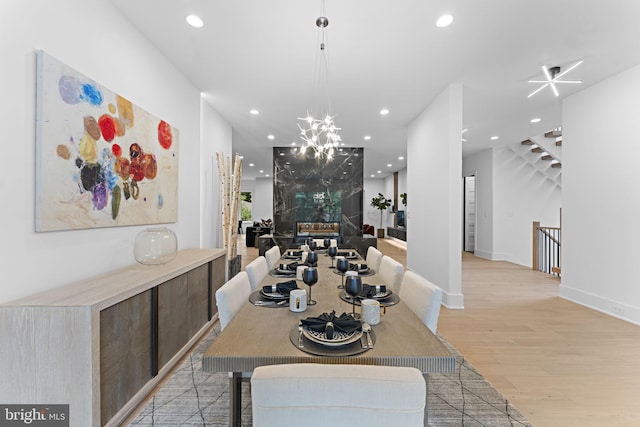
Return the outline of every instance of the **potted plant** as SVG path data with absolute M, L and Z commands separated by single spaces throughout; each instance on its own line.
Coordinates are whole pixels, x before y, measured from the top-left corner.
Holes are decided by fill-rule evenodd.
M 382 228 L 383 216 L 383 212 L 391 206 L 392 200 L 385 197 L 382 193 L 378 193 L 378 196 L 372 198 L 371 202 L 371 206 L 375 207 L 376 209 L 380 210 L 380 227 L 377 231 L 377 237 L 384 238 L 384 229 Z
M 401 193 L 400 195 L 403 206 L 406 206 L 407 204 L 407 193 Z

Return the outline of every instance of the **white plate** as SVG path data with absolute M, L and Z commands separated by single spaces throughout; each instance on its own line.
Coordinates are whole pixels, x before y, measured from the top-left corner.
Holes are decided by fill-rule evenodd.
M 281 300 L 286 299 L 289 297 L 286 295 L 282 294 L 278 292 L 265 292 L 262 288 L 260 292 L 265 298 L 275 300 Z
M 387 289 L 385 292 L 379 292 L 375 294 L 375 295 L 371 297 L 367 297 L 360 295 L 357 296 L 358 299 L 365 299 L 369 298 L 376 299 L 382 299 L 386 298 L 391 295 L 392 291 Z
M 279 274 L 295 275 L 296 274 L 296 270 L 283 269 L 277 268 L 276 271 Z
M 339 346 L 349 344 L 354 342 L 360 339 L 363 334 L 362 330 L 355 331 L 351 334 L 346 334 L 340 331 L 336 330 L 334 332 L 334 337 L 332 340 L 328 340 L 324 332 L 317 332 L 309 329 L 305 326 L 303 329 L 303 335 L 308 339 L 313 342 L 327 346 Z

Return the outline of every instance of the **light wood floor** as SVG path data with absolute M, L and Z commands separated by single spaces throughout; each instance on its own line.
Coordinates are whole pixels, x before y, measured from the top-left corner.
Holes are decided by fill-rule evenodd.
M 640 327 L 558 298 L 559 279 L 507 262 L 489 261 L 464 253 L 462 264 L 462 284 L 465 306 L 464 310 L 441 309 L 438 329 L 442 336 L 455 346 L 480 373 L 525 415 L 535 427 L 551 427 L 640 426 Z M 406 265 L 406 250 L 404 244 L 391 239 L 378 239 L 378 246 L 381 251 Z M 243 266 L 257 256 L 257 249 L 241 246 Z

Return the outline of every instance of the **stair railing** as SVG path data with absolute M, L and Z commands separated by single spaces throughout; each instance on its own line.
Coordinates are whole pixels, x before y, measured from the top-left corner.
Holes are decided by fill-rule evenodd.
M 554 275 L 560 276 L 561 270 L 561 227 L 549 227 L 541 226 L 539 221 L 534 221 L 532 229 L 533 233 L 532 240 L 533 244 L 532 259 L 532 269 Z

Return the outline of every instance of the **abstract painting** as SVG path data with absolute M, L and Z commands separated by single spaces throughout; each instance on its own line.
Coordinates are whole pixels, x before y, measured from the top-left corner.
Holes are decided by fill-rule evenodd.
M 179 132 L 176 128 L 40 50 L 37 55 L 36 150 L 36 232 L 49 231 L 177 222 L 178 190 L 178 156 Z

